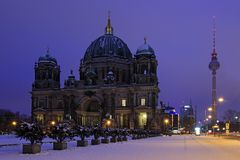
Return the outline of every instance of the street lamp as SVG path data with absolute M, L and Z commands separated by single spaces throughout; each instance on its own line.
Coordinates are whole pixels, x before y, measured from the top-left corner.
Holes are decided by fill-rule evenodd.
M 210 112 L 213 110 L 212 107 L 209 107 L 208 110 Z
M 169 123 L 169 119 L 165 119 L 164 122 L 166 125 Z
M 12 123 L 12 127 L 13 125 L 14 127 L 18 124 L 17 123 L 16 121 L 12 121 L 11 125 Z
M 169 120 L 169 119 L 164 119 L 165 127 L 165 131 L 167 135 L 168 126 Z
M 55 121 L 51 121 L 51 125 L 53 126 L 57 123 Z
M 111 121 L 109 120 L 107 120 L 106 123 L 108 127 L 111 125 Z
M 214 109 L 214 106 L 211 106 L 207 108 L 207 111 L 205 108 L 205 117 L 210 120 L 211 119 L 213 124 L 214 123 L 217 121 L 217 120 L 215 116 L 216 116 L 216 104 Z M 216 102 L 220 103 L 219 104 L 225 101 L 226 100 L 222 97 L 220 97 L 216 99 Z
M 219 97 L 218 99 L 218 103 L 219 101 L 220 103 L 224 102 L 224 98 L 223 97 Z

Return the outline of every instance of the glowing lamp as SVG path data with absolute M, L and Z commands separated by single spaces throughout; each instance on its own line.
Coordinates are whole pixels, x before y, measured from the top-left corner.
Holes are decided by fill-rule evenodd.
M 111 125 L 111 121 L 109 120 L 108 119 L 106 123 L 109 127 Z
M 168 124 L 170 122 L 168 121 L 170 120 L 166 119 L 164 120 L 165 124 Z
M 16 121 L 12 121 L 12 125 L 15 126 L 17 125 L 17 122 Z
M 55 121 L 51 121 L 51 125 L 55 126 L 54 125 L 57 123 Z
M 213 110 L 212 107 L 209 107 L 208 110 L 210 112 Z
M 224 98 L 223 97 L 219 97 L 221 98 L 218 98 L 218 102 L 221 102 L 219 103 L 224 102 Z

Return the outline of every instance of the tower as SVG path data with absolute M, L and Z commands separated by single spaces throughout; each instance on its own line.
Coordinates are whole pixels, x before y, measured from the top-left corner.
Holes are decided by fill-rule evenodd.
M 49 55 L 49 47 L 46 52 L 46 55 L 39 58 L 37 63 L 35 63 L 35 68 L 34 66 L 35 72 L 35 80 L 32 87 L 34 89 L 32 90 L 41 89 L 56 89 L 60 88 L 60 67 L 57 63 L 57 60 Z
M 136 62 L 134 69 L 135 77 L 135 83 L 140 84 L 156 84 L 158 83 L 157 74 L 157 61 L 155 53 L 153 49 L 147 42 L 146 36 L 144 39 L 144 44 L 143 44 L 138 48 L 135 56 Z
M 218 62 L 216 50 L 216 28 L 215 17 L 213 17 L 213 50 L 211 56 L 211 60 L 209 64 L 209 68 L 212 72 L 212 109 L 213 107 L 212 114 L 212 122 L 215 122 L 217 118 L 216 106 L 217 104 L 217 98 L 216 93 L 217 95 L 216 88 L 216 72 L 220 67 L 220 63 Z

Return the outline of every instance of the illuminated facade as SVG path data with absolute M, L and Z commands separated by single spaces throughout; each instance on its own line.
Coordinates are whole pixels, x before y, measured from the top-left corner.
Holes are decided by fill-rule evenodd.
M 72 71 L 67 79 L 64 83 L 64 87 L 60 88 L 60 67 L 55 58 L 51 57 L 48 50 L 46 56 L 40 57 L 35 66 L 35 80 L 32 87 L 32 117 L 41 123 L 46 124 L 52 121 L 61 121 L 65 119 L 71 119 L 80 124 L 90 126 L 101 125 L 103 119 L 110 118 L 114 127 L 141 128 L 152 127 L 156 126 L 156 122 L 155 118 L 159 92 L 157 72 L 157 61 L 154 51 L 146 41 L 138 48 L 136 54 L 133 56 L 126 43 L 113 34 L 113 28 L 111 25 L 110 17 L 108 17 L 108 22 L 105 30 L 105 34 L 93 41 L 87 49 L 84 56 L 80 61 L 79 72 L 79 79 L 76 79 Z
M 168 105 L 166 105 L 162 103 L 161 102 L 161 107 L 159 111 L 160 111 L 159 116 L 160 114 L 160 120 L 158 121 L 162 122 L 161 127 L 162 129 L 166 131 L 166 129 L 171 130 L 179 130 L 180 126 L 180 119 L 179 119 L 180 117 L 178 113 L 177 113 L 175 108 Z

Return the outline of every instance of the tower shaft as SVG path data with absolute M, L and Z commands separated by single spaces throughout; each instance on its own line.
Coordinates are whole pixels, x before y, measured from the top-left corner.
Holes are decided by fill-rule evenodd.
M 217 102 L 216 87 L 216 75 L 214 74 L 212 74 L 212 120 L 215 122 L 217 118 L 216 107 L 217 109 Z

